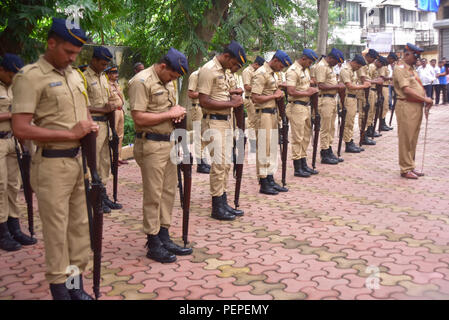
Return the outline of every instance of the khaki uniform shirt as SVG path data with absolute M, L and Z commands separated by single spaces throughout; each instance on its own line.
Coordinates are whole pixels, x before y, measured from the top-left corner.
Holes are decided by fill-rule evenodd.
M 340 72 L 340 78 L 341 82 L 345 84 L 349 82 L 350 83 L 354 85 L 357 85 L 359 81 L 357 74 L 358 73 L 354 71 L 350 63 L 346 63 L 343 67 Z M 362 90 L 353 90 L 346 88 L 346 94 L 356 94 Z
M 199 69 L 190 74 L 188 85 L 188 90 L 195 92 L 197 92 L 198 80 Z M 199 99 L 191 99 L 193 105 L 194 104 L 199 104 Z
M 253 77 L 256 70 L 254 69 L 252 65 L 249 65 L 248 67 L 243 70 L 242 74 L 243 84 L 244 86 L 247 85 L 251 86 L 252 80 Z M 245 90 L 245 97 L 249 98 L 251 94 L 251 91 L 249 91 Z
M 388 78 L 389 77 L 389 73 L 388 66 L 382 66 L 379 71 L 379 76 L 386 78 Z M 387 85 L 391 84 L 391 81 L 389 80 L 385 80 L 383 84 L 384 86 Z
M 6 113 L 11 112 L 12 94 L 12 86 L 7 87 L 5 84 L 0 81 L 0 113 Z M 0 122 L 0 131 L 11 131 L 11 121 L 9 120 L 5 120 Z
M 379 75 L 380 68 L 378 69 L 374 63 L 373 63 L 369 65 L 368 72 L 368 78 L 372 80 L 377 78 L 381 75 Z M 376 88 L 376 85 L 374 84 L 370 87 L 372 88 Z
M 402 60 L 400 60 L 395 67 L 393 73 L 393 83 L 396 94 L 398 99 L 404 99 L 407 97 L 403 91 L 403 87 L 409 87 L 415 91 L 420 95 L 425 96 L 425 90 L 422 85 L 420 81 L 417 73 L 413 67 L 407 64 Z
M 121 87 L 120 86 L 117 82 L 113 81 L 109 81 L 109 86 L 111 95 L 110 102 L 113 106 L 117 108 L 117 110 L 122 110 L 124 103 L 124 98 Z
M 169 111 L 170 108 L 176 105 L 175 89 L 172 81 L 164 85 L 157 75 L 153 65 L 134 76 L 129 82 L 129 94 L 131 111 L 139 111 L 153 113 L 160 113 Z M 136 132 L 148 132 L 162 134 L 171 134 L 174 128 L 172 120 L 170 119 L 153 126 L 138 126 L 136 123 Z
M 328 63 L 324 57 L 317 65 L 315 69 L 315 75 L 317 84 L 321 83 L 334 86 L 338 84 L 336 76 L 332 67 L 330 67 Z M 336 94 L 338 90 L 334 89 L 332 90 L 320 90 L 320 94 Z
M 226 76 L 225 71 L 216 57 L 208 62 L 200 69 L 198 77 L 198 93 L 203 94 L 210 96 L 211 99 L 217 101 L 230 101 L 229 85 Z M 216 114 L 231 115 L 231 108 L 222 109 L 220 110 L 208 109 L 203 107 L 203 114 Z
M 234 74 L 228 69 L 227 71 L 226 69 L 226 77 L 228 82 L 229 88 L 229 90 L 233 90 L 237 89 L 237 80 Z
M 103 108 L 106 103 L 108 103 L 109 98 L 111 94 L 110 93 L 108 81 L 104 73 L 97 74 L 89 65 L 84 73 L 86 79 L 88 96 L 92 107 L 97 108 Z M 94 113 L 92 115 L 97 116 L 101 116 L 104 114 L 98 113 Z
M 264 65 L 259 68 L 255 73 L 252 82 L 252 94 L 267 95 L 272 95 L 277 91 L 278 87 L 277 81 L 274 74 L 275 74 L 267 62 L 265 62 Z M 261 104 L 255 104 L 255 109 L 274 108 L 276 107 L 276 102 L 274 99 Z
M 77 70 L 69 66 L 61 73 L 56 70 L 42 55 L 37 62 L 26 66 L 15 76 L 12 89 L 14 97 L 12 107 L 12 113 L 24 113 L 33 114 L 34 124 L 39 127 L 56 130 L 71 130 L 80 120 L 88 120 L 88 111 L 89 101 L 82 76 Z M 76 147 L 80 145 L 79 141 L 66 141 L 62 142 L 36 142 L 37 146 L 53 149 L 66 149 Z
M 307 91 L 310 87 L 310 82 L 311 78 L 310 76 L 310 72 L 308 68 L 304 69 L 296 60 L 289 68 L 286 73 L 286 85 L 289 87 L 295 87 L 295 91 Z M 301 101 L 308 102 L 310 99 L 310 97 L 302 96 L 304 97 L 292 97 L 288 100 L 293 101 Z

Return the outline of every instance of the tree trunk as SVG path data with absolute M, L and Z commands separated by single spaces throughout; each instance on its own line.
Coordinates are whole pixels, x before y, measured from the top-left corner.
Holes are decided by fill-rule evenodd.
M 317 53 L 320 55 L 325 55 L 327 50 L 328 30 L 328 18 L 329 0 L 318 0 L 319 15 L 319 19 L 318 38 Z

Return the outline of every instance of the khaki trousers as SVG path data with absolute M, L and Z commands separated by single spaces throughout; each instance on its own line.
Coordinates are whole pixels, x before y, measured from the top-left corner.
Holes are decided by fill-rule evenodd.
M 258 175 L 258 178 L 265 178 L 269 175 L 274 175 L 277 167 L 277 148 L 279 135 L 278 130 L 278 115 L 274 114 L 258 112 L 256 115 L 256 139 L 257 143 L 256 162 L 256 167 Z
M 211 157 L 210 184 L 210 192 L 212 197 L 218 197 L 227 191 L 228 178 L 231 167 L 232 160 L 233 132 L 231 122 L 231 116 L 229 120 L 213 120 L 208 117 L 205 120 L 205 126 L 206 130 L 204 134 L 205 141 L 212 141 L 208 145 Z
M 357 111 L 357 107 L 358 99 L 346 96 L 345 101 L 345 106 L 347 111 L 345 121 L 345 125 L 343 138 L 344 142 L 348 142 L 349 143 L 353 138 L 354 128 L 355 118 Z
M 171 161 L 170 153 L 174 147 L 174 142 L 158 141 L 154 141 L 145 139 L 137 138 L 134 147 L 134 156 L 138 165 L 140 166 L 143 184 L 143 229 L 146 234 L 154 235 L 158 234 L 161 226 L 168 229 L 171 224 L 172 211 L 175 199 L 177 180 L 177 172 L 176 163 Z
M 48 282 L 53 284 L 64 283 L 70 273 L 69 266 L 76 266 L 82 274 L 89 260 L 90 246 L 89 230 L 83 174 L 82 163 L 80 155 L 75 158 L 46 158 L 41 156 L 42 149 L 40 147 L 32 159 L 30 174 L 31 185 L 37 197 L 45 248 L 45 259 L 47 268 L 45 276 Z
M 369 109 L 365 131 L 366 131 L 369 126 L 373 124 L 374 119 L 375 115 L 376 102 L 377 98 L 377 93 L 374 91 L 370 89 L 369 98 L 369 103 L 370 107 Z M 365 114 L 363 109 L 365 105 L 365 99 L 363 99 L 361 104 L 359 104 L 360 108 L 359 109 L 359 127 L 361 131 L 363 119 Z
M 9 217 L 18 218 L 20 213 L 17 203 L 20 186 L 19 170 L 17 156 L 15 150 L 14 138 L 9 139 L 0 139 L 0 223 L 3 223 L 7 221 Z
M 396 108 L 395 108 L 398 127 L 399 149 L 399 164 L 401 173 L 405 173 L 416 168 L 415 160 L 416 150 L 423 114 L 423 107 L 421 103 L 414 103 L 403 100 L 397 100 Z
M 286 114 L 290 122 L 291 134 L 292 142 L 291 140 L 292 152 L 292 160 L 298 160 L 307 157 L 307 149 L 309 145 L 311 137 L 312 132 L 311 127 L 311 111 L 310 106 L 298 105 L 299 104 L 288 103 L 286 110 Z
M 321 150 L 327 150 L 332 145 L 335 133 L 335 123 L 337 115 L 337 103 L 335 98 L 329 97 L 319 97 L 318 110 L 321 119 L 320 138 L 320 146 Z
M 122 150 L 122 146 L 124 135 L 124 111 L 123 109 L 121 110 L 116 110 L 115 113 L 115 129 L 119 138 L 119 144 L 118 148 L 119 154 L 119 160 L 122 160 L 121 154 Z
M 384 102 L 382 112 L 382 119 L 386 119 L 385 118 L 389 109 L 389 88 L 387 87 L 383 87 L 382 91 L 384 99 Z
M 245 97 L 244 102 L 244 106 L 247 112 L 248 122 L 247 120 L 248 126 L 248 138 L 251 140 L 255 140 L 256 138 L 255 126 L 256 118 L 255 107 L 250 97 Z
M 98 123 L 99 129 L 96 141 L 97 170 L 102 181 L 105 185 L 108 179 L 109 179 L 111 166 L 110 159 L 109 141 L 108 134 L 109 127 L 107 122 L 100 121 L 96 123 Z

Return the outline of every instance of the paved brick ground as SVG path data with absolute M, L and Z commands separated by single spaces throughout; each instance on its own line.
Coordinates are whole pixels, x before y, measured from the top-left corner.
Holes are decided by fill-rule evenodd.
M 125 208 L 105 217 L 102 292 L 102 299 L 392 299 L 449 299 L 449 196 L 447 189 L 449 182 L 449 154 L 447 128 L 449 121 L 449 106 L 438 106 L 433 109 L 429 126 L 425 165 L 426 176 L 414 182 L 400 178 L 397 162 L 397 139 L 396 130 L 377 139 L 379 146 L 369 147 L 360 155 L 344 154 L 345 162 L 337 166 L 319 165 L 320 175 L 309 179 L 295 178 L 291 165 L 288 169 L 288 184 L 291 192 L 274 197 L 259 195 L 254 165 L 246 166 L 241 201 L 245 216 L 233 222 L 220 222 L 210 218 L 210 201 L 207 175 L 193 174 L 194 192 L 191 205 L 190 239 L 194 250 L 193 256 L 179 257 L 176 263 L 163 265 L 145 258 L 145 236 L 142 231 L 141 204 L 142 190 L 139 170 L 135 162 L 120 168 L 120 199 Z M 49 289 L 44 277 L 44 256 L 40 221 L 37 215 L 36 220 L 38 244 L 14 253 L 0 252 L 0 299 L 50 299 Z M 171 231 L 175 240 L 180 242 L 181 228 L 181 212 L 177 198 Z M 421 169 L 424 129 L 424 122 L 417 154 L 418 169 Z M 91 293 L 91 271 L 86 273 L 86 286 Z

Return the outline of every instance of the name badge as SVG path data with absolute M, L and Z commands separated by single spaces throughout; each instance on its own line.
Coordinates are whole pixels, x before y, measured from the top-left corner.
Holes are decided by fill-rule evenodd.
M 51 87 L 53 87 L 62 86 L 62 82 L 58 81 L 60 82 L 53 82 L 48 85 Z
M 0 96 L 0 99 L 6 99 L 6 96 Z
M 96 80 L 95 82 L 92 82 L 91 85 L 97 85 L 97 84 Z
M 157 96 L 161 95 L 165 92 L 162 91 L 160 92 L 158 92 L 153 95 Z
M 224 79 L 224 76 L 218 76 L 218 79 Z

